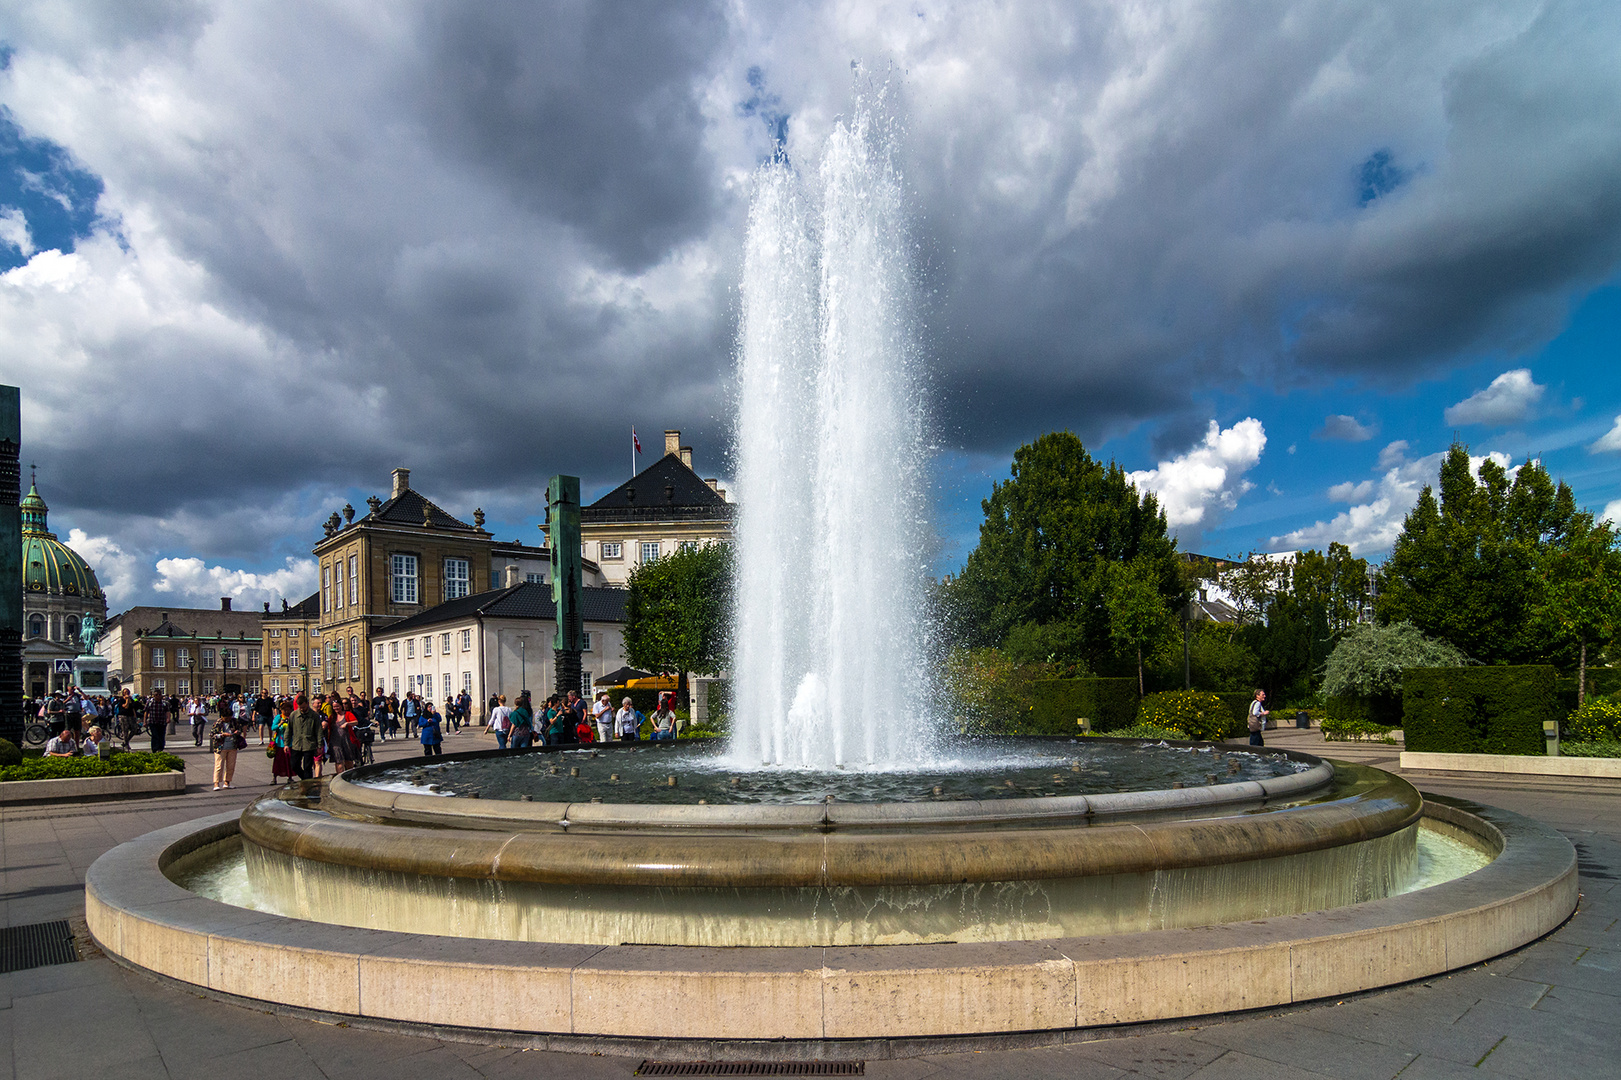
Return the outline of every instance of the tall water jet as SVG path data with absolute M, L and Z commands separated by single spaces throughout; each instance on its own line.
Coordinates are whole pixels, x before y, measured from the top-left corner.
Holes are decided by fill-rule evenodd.
M 925 758 L 935 735 L 922 687 L 921 567 L 925 548 L 921 490 L 921 428 L 904 192 L 889 130 L 860 106 L 849 120 L 835 124 L 814 175 L 803 175 L 782 158 L 762 167 L 756 178 L 745 253 L 739 347 L 738 485 L 743 495 L 739 511 L 732 750 L 739 763 L 829 768 L 915 763 Z

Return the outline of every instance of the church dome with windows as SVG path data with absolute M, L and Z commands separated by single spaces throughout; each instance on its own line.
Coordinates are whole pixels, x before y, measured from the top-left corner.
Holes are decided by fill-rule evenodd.
M 47 505 L 39 494 L 36 485 L 31 484 L 30 490 L 20 503 L 22 543 L 22 574 L 24 595 L 74 597 L 92 600 L 104 600 L 102 589 L 94 572 L 84 559 L 60 541 L 47 528 Z

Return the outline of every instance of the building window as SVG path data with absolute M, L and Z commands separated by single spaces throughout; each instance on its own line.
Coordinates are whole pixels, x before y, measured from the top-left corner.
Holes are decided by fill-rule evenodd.
M 289 660 L 287 665 L 292 668 L 296 668 L 300 666 L 300 654 L 298 649 L 290 649 L 288 653 Z
M 452 694 L 452 674 L 448 671 L 443 674 L 443 694 L 446 699 L 450 698 Z
M 413 555 L 395 554 L 391 560 L 392 595 L 394 603 L 411 604 L 418 604 L 418 566 L 417 557 Z
M 238 666 L 238 652 L 234 649 L 222 649 L 220 654 L 222 668 L 226 670 L 235 670 Z
M 392 642 L 390 647 L 391 659 L 397 661 L 400 657 L 400 644 L 397 640 Z
M 344 566 L 341 559 L 335 563 L 334 569 L 336 582 L 335 593 L 335 608 L 340 609 L 346 605 L 345 592 L 345 583 Z
M 248 650 L 247 668 L 252 669 L 256 669 L 260 668 L 261 653 L 260 650 Z
M 384 662 L 385 658 L 385 648 L 383 644 L 379 643 L 377 646 L 377 662 L 380 664 Z
M 357 605 L 359 601 L 358 556 L 351 554 L 349 559 L 350 605 Z
M 472 687 L 472 673 L 469 671 L 463 671 L 462 676 L 462 692 L 470 695 Z
M 449 655 L 451 648 L 451 634 L 447 632 L 441 635 L 440 646 L 441 655 Z
M 526 583 L 543 584 L 547 583 L 547 579 L 545 575 L 539 573 L 531 572 L 525 574 L 525 579 Z
M 189 679 L 179 679 L 177 682 L 177 694 L 182 697 L 190 696 L 191 691 L 191 684 Z
M 656 561 L 660 556 L 660 543 L 657 541 L 645 541 L 640 543 L 640 561 L 643 563 L 648 563 Z
M 461 598 L 470 594 L 470 578 L 469 561 L 465 559 L 446 559 L 444 565 L 444 599 L 449 600 Z
M 75 616 L 67 618 L 66 627 L 65 640 L 72 641 L 79 636 L 80 620 Z
M 281 635 L 281 630 L 273 629 L 268 632 L 268 636 L 271 638 L 279 638 Z
M 44 635 L 44 621 L 42 616 L 35 614 L 30 617 L 29 624 L 29 633 L 31 637 L 40 637 Z
M 211 695 L 215 693 L 216 685 L 215 679 L 211 678 L 206 678 L 202 680 L 202 692 L 206 695 Z
M 599 546 L 600 559 L 605 560 L 617 560 L 622 558 L 622 542 L 601 542 Z
M 465 629 L 460 632 L 460 646 L 462 652 L 470 651 L 472 637 L 470 629 Z
M 281 668 L 281 650 L 277 648 L 270 650 L 270 668 Z
M 208 648 L 202 648 L 201 655 L 200 667 L 212 669 L 215 665 L 215 650 Z
M 582 651 L 592 651 L 592 633 L 588 631 L 582 631 L 581 636 L 581 645 Z
M 295 638 L 301 636 L 301 630 L 298 628 L 291 628 L 287 630 L 287 636 L 290 638 Z
M 322 608 L 323 612 L 327 612 L 331 610 L 330 598 L 331 584 L 331 570 L 330 565 L 324 565 L 322 569 Z
M 189 648 L 177 648 L 175 651 L 175 663 L 177 668 L 189 668 L 191 665 L 191 652 Z
M 359 652 L 358 637 L 353 635 L 350 639 L 349 650 L 349 679 L 359 679 Z
M 300 679 L 297 677 L 290 677 L 288 680 L 288 687 L 290 692 L 297 692 L 300 688 Z
M 165 679 L 155 679 L 152 685 L 153 693 L 160 695 L 166 694 L 167 688 Z
M 269 681 L 270 694 L 275 695 L 279 695 L 281 691 L 280 679 L 276 677 L 272 677 Z
M 392 678 L 391 686 L 393 694 L 398 695 L 400 691 L 400 680 L 397 676 Z
M 410 659 L 415 657 L 415 639 L 406 639 L 406 658 Z
M 166 651 L 162 648 L 153 648 L 151 651 L 151 666 L 154 668 L 163 668 L 167 666 L 166 661 Z
M 433 655 L 432 642 L 432 635 L 422 637 L 422 656 L 426 658 Z

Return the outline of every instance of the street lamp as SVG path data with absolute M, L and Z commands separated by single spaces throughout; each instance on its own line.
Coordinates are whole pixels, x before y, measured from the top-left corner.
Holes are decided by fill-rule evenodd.
M 527 693 L 526 656 L 526 637 L 520 635 L 519 639 L 521 662 L 521 693 Z

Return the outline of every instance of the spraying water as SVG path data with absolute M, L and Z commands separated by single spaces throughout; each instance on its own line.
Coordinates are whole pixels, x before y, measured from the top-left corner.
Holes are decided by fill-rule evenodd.
M 923 693 L 921 431 L 903 186 L 893 160 L 893 140 L 867 109 L 857 107 L 852 119 L 835 124 L 814 175 L 804 176 L 781 159 L 763 167 L 756 178 L 745 253 L 739 356 L 738 485 L 742 493 L 738 524 L 732 756 L 739 765 L 890 767 L 921 764 L 936 734 Z

